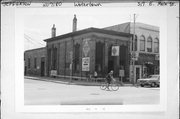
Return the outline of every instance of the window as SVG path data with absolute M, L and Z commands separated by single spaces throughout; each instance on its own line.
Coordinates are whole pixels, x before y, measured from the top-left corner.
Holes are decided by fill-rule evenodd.
M 98 74 L 103 72 L 103 65 L 104 59 L 103 61 L 104 57 L 104 51 L 103 53 L 104 49 L 104 45 L 105 47 L 104 43 L 98 42 L 96 42 L 96 48 L 95 61 L 95 70 Z
M 155 53 L 159 53 L 159 39 L 157 38 L 155 38 L 154 43 L 154 51 Z
M 80 50 L 80 44 L 76 44 L 75 47 L 75 54 L 74 65 L 74 69 L 75 71 L 79 71 L 79 64 Z
M 142 36 L 140 38 L 140 51 L 145 51 L 145 38 L 146 37 Z
M 152 38 L 150 37 L 148 37 L 147 42 L 147 52 L 152 52 Z
M 30 58 L 28 58 L 28 68 L 30 68 Z
M 53 57 L 52 56 L 53 60 L 52 59 L 53 63 L 52 62 L 53 66 L 52 69 L 55 70 L 57 69 L 57 48 L 54 47 L 53 50 L 53 55 L 52 53 Z
M 37 64 L 37 58 L 34 58 L 34 67 L 36 70 Z

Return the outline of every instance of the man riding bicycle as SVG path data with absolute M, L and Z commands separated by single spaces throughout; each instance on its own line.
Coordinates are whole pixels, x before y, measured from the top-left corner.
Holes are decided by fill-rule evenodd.
M 107 88 L 109 91 L 109 86 L 112 80 L 114 80 L 113 75 L 113 71 L 111 70 L 106 77 L 107 84 Z

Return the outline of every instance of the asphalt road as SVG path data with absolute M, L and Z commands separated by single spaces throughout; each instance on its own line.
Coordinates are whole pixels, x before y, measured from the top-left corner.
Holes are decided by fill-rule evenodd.
M 119 105 L 140 104 L 159 104 L 160 94 L 159 96 L 160 92 L 159 88 L 146 88 L 138 87 L 140 88 L 130 86 L 124 87 L 120 87 L 118 91 L 109 91 L 101 90 L 99 86 L 93 86 L 73 85 L 63 84 L 44 81 L 33 80 L 29 79 L 25 79 L 25 88 L 24 86 L 25 92 L 24 96 L 25 98 L 25 105 Z

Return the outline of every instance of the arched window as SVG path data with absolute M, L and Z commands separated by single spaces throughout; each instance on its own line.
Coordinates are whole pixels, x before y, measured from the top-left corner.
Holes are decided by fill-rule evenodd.
M 152 52 L 152 38 L 150 37 L 148 37 L 147 42 L 147 52 Z
M 155 53 L 159 53 L 159 40 L 160 39 L 156 38 L 154 40 L 154 51 Z
M 145 37 L 142 35 L 140 38 L 140 51 L 145 51 Z

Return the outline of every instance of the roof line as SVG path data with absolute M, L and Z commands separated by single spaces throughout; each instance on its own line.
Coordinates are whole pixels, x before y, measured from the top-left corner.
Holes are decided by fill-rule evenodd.
M 42 47 L 40 48 L 32 49 L 24 51 L 24 52 L 28 52 L 36 50 L 45 49 L 47 47 Z
M 68 33 L 61 35 L 51 38 L 45 39 L 44 41 L 48 42 L 49 41 L 53 41 L 59 39 L 57 40 L 64 38 L 66 38 L 74 36 L 81 34 L 87 33 L 90 32 L 97 32 L 107 34 L 115 35 L 129 37 L 133 35 L 129 33 L 120 32 L 109 30 L 102 29 L 91 27 L 89 28 L 73 32 Z

